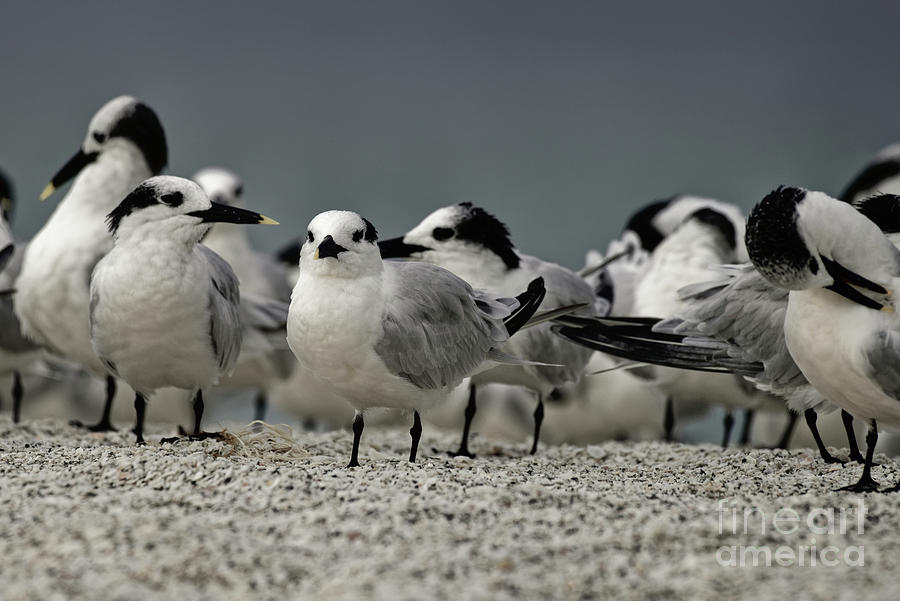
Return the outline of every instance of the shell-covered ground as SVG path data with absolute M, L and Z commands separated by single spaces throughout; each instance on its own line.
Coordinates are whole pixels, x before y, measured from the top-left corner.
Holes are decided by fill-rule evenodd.
M 825 465 L 813 452 L 730 449 L 653 442 L 547 447 L 531 458 L 520 445 L 475 440 L 476 459 L 450 458 L 440 451 L 456 446 L 456 436 L 424 431 L 418 464 L 407 463 L 409 436 L 404 429 L 366 428 L 358 470 L 345 469 L 352 435 L 347 431 L 318 434 L 233 428 L 226 440 L 159 445 L 156 441 L 169 430 L 151 427 L 150 445 L 136 448 L 129 433 L 89 434 L 53 419 L 14 426 L 5 418 L 0 423 L 0 597 L 5 600 L 132 599 L 498 599 L 889 599 L 900 591 L 900 495 L 834 493 L 833 489 L 856 481 L 860 465 Z M 900 480 L 900 465 L 880 454 L 873 476 L 887 486 Z

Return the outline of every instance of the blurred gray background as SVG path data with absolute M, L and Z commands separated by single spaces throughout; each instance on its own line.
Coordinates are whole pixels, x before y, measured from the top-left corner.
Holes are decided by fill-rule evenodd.
M 96 108 L 113 96 L 126 92 L 143 98 L 160 114 L 170 142 L 170 173 L 187 176 L 209 163 L 231 167 L 245 177 L 247 204 L 279 219 L 284 227 L 253 230 L 261 246 L 273 248 L 302 231 L 315 213 L 330 208 L 356 209 L 372 219 L 385 237 L 403 232 L 439 205 L 468 200 L 484 205 L 507 221 L 521 250 L 579 267 L 586 247 L 604 247 L 635 206 L 677 192 L 694 192 L 736 202 L 748 209 L 776 184 L 792 183 L 836 193 L 871 154 L 900 137 L 900 46 L 896 36 L 900 3 L 818 1 L 727 3 L 707 1 L 634 3 L 485 1 L 429 2 L 164 2 L 3 2 L 0 42 L 0 167 L 14 177 L 21 203 L 15 229 L 25 238 L 38 229 L 62 195 L 42 204 L 35 199 L 48 179 L 76 149 Z

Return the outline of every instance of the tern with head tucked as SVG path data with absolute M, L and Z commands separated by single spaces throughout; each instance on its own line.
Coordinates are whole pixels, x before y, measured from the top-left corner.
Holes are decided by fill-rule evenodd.
M 880 425 L 893 429 L 900 428 L 900 324 L 892 294 L 900 285 L 900 252 L 873 222 L 849 204 L 835 200 L 822 193 L 783 186 L 767 196 L 754 209 L 748 221 L 747 244 L 751 259 L 758 271 L 773 284 L 789 291 L 784 324 L 785 342 L 796 364 L 813 387 L 834 403 L 851 414 L 868 422 L 867 450 L 863 472 L 859 482 L 845 489 L 856 492 L 877 491 L 877 484 L 871 476 L 872 459 Z
M 296 361 L 286 342 L 286 322 L 291 293 L 286 270 L 273 256 L 254 249 L 245 227 L 230 223 L 218 223 L 213 225 L 201 242 L 227 261 L 239 279 L 242 302 L 242 322 L 244 327 L 243 346 L 240 359 L 233 375 L 219 385 L 231 389 L 251 389 L 256 391 L 254 419 L 265 420 L 268 392 L 271 388 L 291 375 Z M 198 172 L 191 178 L 200 185 L 213 202 L 231 206 L 241 206 L 245 186 L 236 174 L 227 169 L 211 167 Z
M 129 96 L 120 96 L 106 103 L 91 119 L 86 136 L 77 152 L 53 177 L 41 197 L 45 198 L 74 177 L 71 188 L 47 222 L 28 245 L 20 274 L 16 282 L 15 309 L 26 335 L 53 354 L 78 364 L 96 377 L 106 377 L 107 392 L 102 418 L 91 429 L 99 431 L 112 429 L 110 414 L 116 383 L 92 348 L 88 323 L 90 278 L 93 268 L 112 246 L 112 238 L 106 228 L 105 218 L 140 181 L 160 172 L 167 162 L 167 149 L 164 131 L 154 111 L 141 101 Z
M 159 388 L 172 386 L 193 392 L 194 437 L 202 437 L 203 390 L 216 383 L 223 374 L 229 374 L 237 362 L 241 345 L 239 282 L 227 262 L 199 242 L 212 223 L 261 224 L 276 222 L 255 212 L 211 202 L 197 183 L 176 177 L 158 176 L 143 182 L 108 215 L 107 223 L 116 243 L 93 271 L 90 289 L 90 332 L 94 350 L 108 371 L 125 380 L 135 391 L 136 441 L 143 444 L 143 425 L 147 398 Z
M 514 295 L 536 276 L 544 279 L 547 291 L 543 304 L 544 309 L 581 304 L 587 306 L 576 313 L 583 315 L 606 314 L 609 308 L 606 300 L 595 296 L 590 286 L 578 275 L 562 266 L 520 253 L 513 245 L 506 225 L 487 211 L 470 203 L 461 203 L 436 210 L 401 238 L 386 240 L 380 243 L 382 256 L 387 259 L 400 258 L 424 261 L 447 269 L 477 288 L 504 295 Z M 544 413 L 544 401 L 555 388 L 578 381 L 592 354 L 589 350 L 561 339 L 552 333 L 549 323 L 523 331 L 511 338 L 502 350 L 523 359 L 550 365 L 503 365 L 472 377 L 461 444 L 455 455 L 473 456 L 468 447 L 469 430 L 477 408 L 477 387 L 482 384 L 495 383 L 522 386 L 537 393 L 537 403 L 534 413 L 534 432 L 530 451 L 533 455 L 537 450 Z
M 544 283 L 540 278 L 532 280 L 517 298 L 497 298 L 472 288 L 468 283 L 445 269 L 425 263 L 383 261 L 379 251 L 375 226 L 354 212 L 330 210 L 315 217 L 309 224 L 306 241 L 301 248 L 299 277 L 293 292 L 288 327 L 288 342 L 301 364 L 327 383 L 356 408 L 353 447 L 349 467 L 358 466 L 358 452 L 366 408 L 389 407 L 414 411 L 409 461 L 415 461 L 421 429 L 420 413 L 445 399 L 466 377 L 501 363 L 517 363 L 515 358 L 498 350 L 518 329 L 526 325 L 544 298 Z

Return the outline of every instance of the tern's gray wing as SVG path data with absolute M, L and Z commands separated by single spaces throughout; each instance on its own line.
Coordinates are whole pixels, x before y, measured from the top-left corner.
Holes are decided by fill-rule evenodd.
M 784 334 L 784 322 L 787 309 L 788 291 L 772 285 L 749 264 L 725 267 L 726 277 L 721 281 L 692 285 L 681 289 L 679 293 L 686 307 L 681 322 L 666 321 L 655 329 L 681 334 L 705 336 L 728 343 L 728 354 L 750 362 L 757 362 L 763 364 L 763 371 L 754 379 L 758 385 L 777 393 L 783 393 L 809 384 L 794 361 L 787 347 Z
M 209 302 L 210 335 L 213 350 L 221 370 L 226 373 L 230 373 L 234 367 L 240 352 L 242 337 L 240 314 L 240 297 L 238 280 L 229 264 L 213 251 L 199 243 L 194 248 L 206 262 L 210 279 L 208 296 Z
M 266 283 L 266 290 L 262 291 L 258 291 L 258 293 L 289 304 L 290 302 L 292 290 L 288 280 L 287 272 L 283 265 L 275 260 L 274 256 L 264 253 L 256 253 L 258 258 L 257 265 L 262 277 Z
M 593 351 L 554 334 L 551 329 L 551 323 L 519 331 L 514 337 L 522 359 L 550 364 L 554 366 L 536 366 L 535 370 L 553 386 L 558 386 L 578 379 L 590 358 Z M 591 287 L 584 279 L 567 269 L 555 264 L 542 261 L 533 257 L 521 255 L 522 261 L 521 268 L 527 270 L 530 276 L 540 276 L 544 278 L 546 294 L 539 310 L 546 310 L 573 304 L 587 303 L 588 306 L 573 313 L 578 316 L 590 316 L 595 314 L 597 300 Z
M 900 334 L 892 331 L 882 331 L 873 337 L 870 343 L 864 351 L 864 357 L 869 365 L 869 375 L 881 388 L 887 395 L 896 400 L 900 401 Z
M 383 317 L 383 334 L 374 349 L 391 372 L 424 389 L 435 389 L 456 385 L 483 362 L 491 349 L 505 342 L 508 337 L 503 321 L 517 305 L 515 299 L 495 299 L 480 291 L 473 290 L 466 282 L 448 271 L 434 265 L 412 262 L 384 262 L 384 268 L 389 287 L 387 303 Z

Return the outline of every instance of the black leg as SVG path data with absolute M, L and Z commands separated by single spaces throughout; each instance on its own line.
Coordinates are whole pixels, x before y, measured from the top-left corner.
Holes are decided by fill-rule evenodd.
M 78 427 L 86 428 L 87 430 L 96 432 L 113 431 L 117 430 L 112 426 L 110 418 L 112 405 L 116 394 L 117 385 L 116 380 L 113 376 L 106 376 L 106 397 L 103 412 L 100 421 L 96 424 L 87 426 L 78 420 L 71 421 L 71 425 Z
M 739 439 L 739 445 L 746 446 L 749 444 L 751 435 L 752 424 L 755 414 L 755 409 L 746 409 L 744 412 L 744 419 L 741 432 Z
M 201 425 L 204 408 L 204 402 L 202 392 L 199 388 L 193 400 L 194 426 L 193 436 L 200 437 L 202 433 Z
M 664 440 L 671 443 L 674 439 L 673 434 L 675 422 L 674 403 L 673 399 L 670 397 L 666 399 L 664 418 Z
M 134 404 L 136 416 L 135 426 L 133 431 L 136 436 L 136 444 L 141 445 L 145 444 L 143 434 L 143 430 L 146 407 L 146 400 L 142 394 L 136 393 Z
M 459 449 L 455 452 L 449 452 L 449 456 L 465 456 L 473 459 L 476 456 L 468 450 L 468 442 L 471 425 L 477 410 L 476 395 L 477 397 L 476 385 L 470 383 L 469 396 L 468 401 L 464 414 L 465 418 L 461 443 Z
M 265 391 L 260 390 L 254 400 L 254 420 L 264 421 L 267 413 L 267 396 Z
M 849 459 L 861 464 L 865 463 L 865 459 L 860 452 L 853 427 L 854 417 L 846 411 L 842 409 L 841 414 L 844 427 L 847 434 L 849 447 Z
M 363 414 L 360 412 L 356 412 L 353 424 L 353 428 L 354 438 L 350 462 L 347 467 L 350 468 L 359 467 L 358 456 L 359 445 L 364 426 Z
M 21 407 L 23 396 L 23 387 L 21 374 L 18 370 L 13 373 L 13 384 L 12 391 L 13 405 L 12 414 L 14 423 L 19 423 L 21 418 Z
M 727 411 L 723 420 L 724 431 L 723 435 L 722 446 L 723 448 L 727 448 L 729 443 L 731 433 L 734 423 L 735 419 L 731 411 Z
M 185 438 L 189 440 L 224 439 L 222 432 L 204 432 L 201 427 L 204 410 L 204 402 L 202 390 L 198 389 L 193 400 L 192 405 L 194 416 L 194 425 L 193 432 L 189 434 L 179 424 L 179 436 L 175 437 L 168 437 L 160 440 L 160 444 L 174 443 Z
M 534 412 L 534 432 L 533 443 L 529 453 L 533 455 L 536 454 L 540 437 L 540 431 L 544 416 L 544 410 L 543 395 L 538 393 L 538 400 L 536 408 Z
M 798 414 L 790 410 L 788 420 L 785 429 L 775 448 L 782 449 L 787 449 L 791 439 L 798 418 Z
M 806 422 L 814 438 L 821 457 L 826 463 L 844 463 L 843 461 L 832 456 L 824 445 L 817 427 L 817 415 L 814 409 L 807 409 L 805 412 L 805 416 Z
M 860 480 L 855 484 L 837 490 L 860 493 L 865 492 L 875 492 L 878 488 L 878 484 L 871 476 L 872 461 L 874 455 L 874 451 L 878 438 L 877 425 L 874 419 L 871 424 L 866 437 L 867 449 L 863 471 Z
M 420 438 L 422 431 L 422 427 L 419 413 L 414 410 L 414 418 L 413 425 L 410 430 L 411 440 L 411 446 L 409 460 L 411 462 L 415 462 Z

